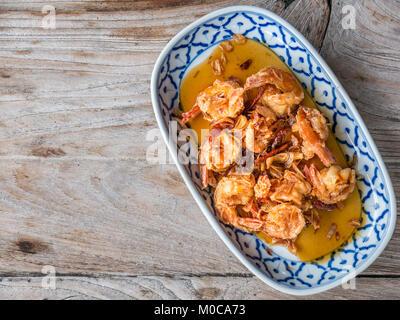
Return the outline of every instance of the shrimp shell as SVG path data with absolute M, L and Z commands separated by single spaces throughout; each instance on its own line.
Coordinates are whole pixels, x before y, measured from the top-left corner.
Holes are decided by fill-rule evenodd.
M 253 174 L 249 175 L 232 175 L 222 178 L 217 185 L 214 195 L 215 206 L 221 218 L 224 222 L 232 225 L 242 230 L 249 232 L 261 231 L 265 222 L 257 218 L 249 217 L 242 217 L 240 216 L 236 207 L 241 206 L 252 206 L 252 199 L 254 195 L 254 190 L 255 180 Z M 258 215 L 255 211 L 254 216 Z
M 256 184 L 254 188 L 255 194 L 255 196 L 257 199 L 266 198 L 269 196 L 269 192 L 271 187 L 271 183 L 268 177 L 269 176 L 263 175 L 261 176 L 259 176 L 259 177 Z
M 295 131 L 298 131 L 303 141 L 303 145 L 302 150 L 306 159 L 311 159 L 316 154 L 320 159 L 324 165 L 328 167 L 335 163 L 336 159 L 329 149 L 326 146 L 325 142 L 329 133 L 325 117 L 317 110 L 309 107 L 300 106 L 296 115 L 297 123 L 291 128 Z
M 340 166 L 334 165 L 328 168 L 324 168 L 319 172 L 313 163 L 309 168 L 305 165 L 304 170 L 305 174 L 312 183 L 314 188 L 313 192 L 320 201 L 328 205 L 337 203 L 346 200 L 354 190 L 356 179 L 354 170 L 349 168 L 342 169 Z
M 209 136 L 203 143 L 199 155 L 199 160 L 200 164 L 205 165 L 207 169 L 217 172 L 221 172 L 227 170 L 233 164 L 234 164 L 240 155 L 241 149 L 241 140 L 237 137 L 228 130 L 224 130 L 214 136 Z
M 304 98 L 304 94 L 303 89 L 295 77 L 290 73 L 276 67 L 272 66 L 263 69 L 246 79 L 245 90 L 265 86 L 265 90 L 262 96 L 263 103 L 269 107 L 280 116 L 282 116 L 289 113 L 294 106 L 300 103 Z
M 301 210 L 296 206 L 284 203 L 276 206 L 270 209 L 266 217 L 264 226 L 263 231 L 273 238 L 280 239 L 288 239 L 288 240 L 297 238 L 297 237 L 305 226 L 305 219 L 303 215 Z
M 271 125 L 276 122 L 276 115 L 272 110 L 267 107 L 260 105 L 256 105 L 255 110 L 250 113 L 250 119 L 247 126 L 245 133 L 245 144 L 246 148 L 255 153 L 259 153 L 263 152 L 272 138 L 274 133 L 271 129 Z
M 308 196 L 311 193 L 312 189 L 311 185 L 299 175 L 286 169 L 283 179 L 280 184 L 276 189 L 270 196 L 271 200 L 279 202 L 292 202 L 298 206 L 302 206 L 304 197 Z
M 240 115 L 244 108 L 244 101 L 243 97 L 244 91 L 236 81 L 222 81 L 218 79 L 214 81 L 213 85 L 207 88 L 200 93 L 197 98 L 196 103 L 203 113 L 204 118 L 209 121 L 217 121 L 223 118 L 235 118 Z

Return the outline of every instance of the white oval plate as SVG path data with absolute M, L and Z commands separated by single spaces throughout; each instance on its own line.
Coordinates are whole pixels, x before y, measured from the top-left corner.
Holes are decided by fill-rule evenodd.
M 180 172 L 188 188 L 210 224 L 229 248 L 244 265 L 259 278 L 272 287 L 283 292 L 295 295 L 306 295 L 318 293 L 337 286 L 366 269 L 382 252 L 390 239 L 394 230 L 396 219 L 396 202 L 390 178 L 376 146 L 350 98 L 329 67 L 308 41 L 293 27 L 281 18 L 268 10 L 247 6 L 235 6 L 219 10 L 200 18 L 177 34 L 162 51 L 154 67 L 151 84 L 152 103 L 159 127 Z M 179 103 L 179 90 L 181 81 L 190 69 L 204 60 L 218 43 L 226 39 L 230 39 L 234 33 L 239 33 L 268 45 L 291 69 L 332 124 L 332 130 L 345 155 L 349 160 L 355 153 L 358 157 L 357 173 L 360 177 L 357 184 L 362 201 L 363 223 L 343 248 L 334 252 L 323 262 L 304 263 L 280 247 L 274 246 L 267 252 L 266 245 L 253 234 L 249 234 L 222 223 L 215 210 L 212 197 L 207 191 L 201 190 L 198 166 L 190 162 L 184 165 L 177 161 L 178 146 L 169 135 L 168 126 L 173 118 L 172 111 Z

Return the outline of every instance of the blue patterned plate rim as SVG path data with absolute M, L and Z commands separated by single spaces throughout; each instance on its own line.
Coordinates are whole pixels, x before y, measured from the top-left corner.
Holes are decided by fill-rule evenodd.
M 230 13 L 236 13 L 249 12 L 262 15 L 273 20 L 285 28 L 297 38 L 299 42 L 315 59 L 320 65 L 325 74 L 332 80 L 333 85 L 341 95 L 356 122 L 361 128 L 361 132 L 367 141 L 377 162 L 377 165 L 383 176 L 386 184 L 385 189 L 388 195 L 389 213 L 391 215 L 390 224 L 387 228 L 382 240 L 380 244 L 364 263 L 355 270 L 355 275 L 359 274 L 372 264 L 385 248 L 391 238 L 394 231 L 397 216 L 396 211 L 396 202 L 393 187 L 385 165 L 377 148 L 356 108 L 345 90 L 324 60 L 304 36 L 291 25 L 280 17 L 269 10 L 251 6 L 234 6 L 217 10 L 202 17 L 186 27 L 182 30 L 165 46 L 157 60 L 154 67 L 151 80 L 151 93 L 153 108 L 161 133 L 178 169 L 186 184 L 190 192 L 208 221 L 219 236 L 228 247 L 235 255 L 250 271 L 267 284 L 273 288 L 282 292 L 294 295 L 307 295 L 314 294 L 328 290 L 340 284 L 340 279 L 318 287 L 304 288 L 292 288 L 281 285 L 270 278 L 253 264 L 232 242 L 213 215 L 205 202 L 197 190 L 193 181 L 177 158 L 177 145 L 170 143 L 167 124 L 164 121 L 158 97 L 158 85 L 161 67 L 172 48 L 180 41 L 191 31 L 211 19 Z

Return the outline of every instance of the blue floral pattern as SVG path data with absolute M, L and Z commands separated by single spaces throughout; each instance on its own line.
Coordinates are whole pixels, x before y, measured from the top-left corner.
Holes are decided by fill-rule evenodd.
M 362 202 L 363 224 L 342 248 L 330 254 L 330 258 L 311 263 L 304 263 L 293 257 L 283 255 L 274 246 L 266 250 L 266 244 L 254 235 L 238 230 L 219 221 L 234 244 L 257 268 L 274 281 L 296 290 L 325 286 L 350 274 L 354 270 L 362 266 L 368 257 L 373 254 L 385 237 L 393 213 L 389 209 L 389 197 L 384 176 L 365 135 L 338 89 L 318 61 L 301 41 L 289 30 L 270 17 L 257 12 L 242 11 L 223 14 L 207 21 L 190 31 L 179 40 L 162 63 L 157 92 L 164 120 L 167 125 L 172 118 L 172 109 L 178 105 L 180 84 L 189 66 L 193 63 L 205 58 L 203 53 L 225 39 L 230 39 L 234 33 L 239 33 L 268 45 L 293 71 L 304 87 L 308 91 L 323 113 L 332 122 L 332 130 L 348 160 L 356 154 L 358 158 L 358 186 Z M 201 189 L 198 166 L 189 164 L 184 167 L 217 220 L 218 219 L 210 193 Z

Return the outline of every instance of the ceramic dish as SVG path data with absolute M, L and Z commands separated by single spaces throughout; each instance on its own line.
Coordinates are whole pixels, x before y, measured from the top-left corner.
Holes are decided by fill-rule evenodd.
M 388 173 L 374 142 L 354 105 L 334 74 L 321 57 L 306 39 L 288 23 L 271 12 L 260 8 L 247 6 L 235 6 L 216 11 L 201 18 L 184 29 L 171 40 L 161 53 L 154 68 L 151 85 L 152 102 L 155 114 L 164 139 L 189 190 L 209 222 L 224 242 L 242 263 L 259 278 L 272 287 L 283 292 L 296 295 L 306 295 L 318 293 L 337 286 L 366 269 L 382 252 L 390 239 L 394 230 L 396 219 L 395 197 Z M 356 154 L 359 160 L 356 169 L 359 178 L 357 184 L 362 202 L 362 224 L 344 246 L 319 262 L 306 263 L 301 261 L 281 247 L 272 247 L 267 252 L 265 244 L 253 234 L 249 234 L 222 223 L 219 219 L 214 207 L 211 195 L 200 187 L 198 164 L 182 164 L 177 161 L 177 151 L 179 147 L 169 135 L 168 127 L 173 117 L 172 111 L 179 103 L 179 92 L 180 84 L 186 73 L 194 66 L 205 60 L 218 43 L 226 39 L 230 39 L 234 33 L 239 33 L 268 45 L 290 68 L 332 124 L 332 130 L 347 160 Z

